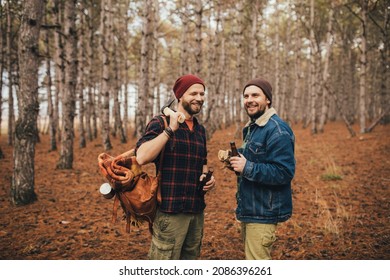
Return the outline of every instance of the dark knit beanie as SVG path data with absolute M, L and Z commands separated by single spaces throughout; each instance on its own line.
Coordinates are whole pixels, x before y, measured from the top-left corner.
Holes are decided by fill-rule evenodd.
M 174 93 L 177 99 L 180 99 L 183 95 L 188 89 L 190 87 L 195 84 L 202 84 L 205 90 L 205 86 L 203 81 L 198 77 L 194 75 L 188 74 L 183 76 L 182 76 L 176 80 L 176 81 L 173 88 Z
M 258 87 L 262 89 L 263 92 L 269 100 L 270 102 L 269 106 L 271 106 L 272 102 L 272 87 L 269 82 L 262 78 L 257 78 L 253 79 L 248 82 L 247 83 L 244 88 L 243 91 L 244 92 L 247 87 L 253 85 Z

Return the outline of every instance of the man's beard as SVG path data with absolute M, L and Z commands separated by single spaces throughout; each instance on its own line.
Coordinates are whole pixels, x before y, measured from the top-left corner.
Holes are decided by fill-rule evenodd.
M 203 105 L 203 102 L 196 102 L 200 104 L 199 109 L 200 110 L 194 110 L 191 108 L 191 104 L 188 102 L 183 102 L 182 107 L 183 105 L 183 107 L 190 115 L 194 115 L 199 113 Z
M 266 110 L 266 107 L 264 106 L 260 106 L 260 109 L 255 113 L 251 115 L 248 113 L 248 109 L 246 106 L 245 109 L 247 113 L 251 119 L 251 120 L 255 120 L 259 118 L 263 115 Z

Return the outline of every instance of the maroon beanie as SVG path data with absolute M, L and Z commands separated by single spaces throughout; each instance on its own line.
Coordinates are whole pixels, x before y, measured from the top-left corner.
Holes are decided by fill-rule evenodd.
M 258 87 L 262 89 L 263 92 L 269 100 L 270 102 L 270 107 L 272 103 L 272 87 L 269 82 L 264 79 L 260 78 L 256 78 L 251 80 L 245 85 L 243 92 L 244 92 L 247 87 L 253 85 Z
M 173 88 L 174 93 L 177 99 L 180 99 L 183 95 L 188 89 L 190 87 L 195 84 L 202 84 L 205 90 L 205 86 L 203 81 L 198 77 L 194 75 L 188 74 L 183 76 L 182 76 L 176 80 L 175 84 Z

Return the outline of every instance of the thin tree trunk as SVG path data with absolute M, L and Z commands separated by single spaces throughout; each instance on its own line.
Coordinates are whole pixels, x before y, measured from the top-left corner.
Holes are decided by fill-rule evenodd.
M 145 113 L 147 110 L 147 104 L 146 99 L 149 95 L 149 56 L 150 28 L 151 23 L 150 19 L 152 0 L 145 0 L 143 8 L 143 23 L 141 43 L 141 58 L 140 81 L 138 95 L 138 106 L 136 110 L 136 133 L 137 137 L 141 137 L 144 131 L 145 125 L 146 127 L 147 117 Z
M 281 76 L 280 65 L 281 58 L 280 57 L 280 30 L 280 19 L 279 15 L 280 13 L 278 8 L 277 8 L 275 16 L 276 20 L 276 24 L 275 41 L 274 47 L 276 48 L 274 51 L 276 56 L 275 61 L 275 79 L 273 91 L 273 98 L 272 106 L 275 107 L 278 113 L 281 114 L 281 101 L 280 103 L 281 98 L 280 93 L 281 93 L 280 88 L 281 81 L 280 76 Z M 278 1 L 276 1 L 276 6 L 278 6 Z
M 366 131 L 366 87 L 367 55 L 367 35 L 366 31 L 367 25 L 367 20 L 368 0 L 362 0 L 362 11 L 361 9 L 362 17 L 361 21 L 362 25 L 361 47 L 360 68 L 359 98 L 359 115 L 360 129 L 360 133 L 365 133 Z
M 58 140 L 61 141 L 59 110 L 60 110 L 60 99 L 62 99 L 65 80 L 64 58 L 63 40 L 62 35 L 62 25 L 63 21 L 61 16 L 63 8 L 63 4 L 61 0 L 54 0 L 54 4 L 55 24 L 57 28 L 54 34 L 54 38 L 55 52 L 54 56 L 55 68 L 55 99 L 53 115 L 53 129 L 55 129 L 55 133 L 58 137 Z M 56 145 L 56 151 L 57 149 L 57 142 Z
M 155 102 L 152 104 L 156 104 L 155 109 L 153 115 L 159 114 L 161 106 L 160 105 L 160 77 L 158 69 L 159 69 L 159 45 L 158 36 L 159 38 L 158 30 L 159 20 L 160 22 L 159 13 L 159 0 L 154 0 L 153 3 L 154 10 L 153 13 L 153 32 L 152 41 L 153 39 L 152 48 L 153 46 L 152 55 L 152 79 L 151 77 L 152 84 L 151 88 L 153 93 L 153 95 Z
M 195 7 L 195 38 L 196 42 L 195 53 L 195 74 L 199 76 L 201 76 L 202 70 L 203 57 L 202 48 L 202 25 L 203 5 L 202 0 L 196 0 Z
M 21 109 L 15 129 L 14 164 L 11 191 L 11 200 L 14 205 L 23 205 L 31 203 L 37 199 L 34 189 L 35 169 L 34 161 L 35 155 L 35 145 L 38 137 L 37 118 L 39 112 L 38 91 L 38 84 L 39 50 L 38 45 L 41 20 L 44 8 L 44 4 L 43 0 L 33 0 L 29 1 L 25 1 L 23 7 L 22 16 L 19 39 L 19 73 L 20 89 L 18 92 L 18 97 Z
M 47 29 L 45 33 L 46 60 L 46 74 L 47 82 L 46 86 L 47 92 L 48 108 L 47 112 L 49 117 L 49 127 L 50 147 L 49 151 L 53 151 L 57 150 L 56 133 L 56 124 L 53 117 L 54 117 L 53 99 L 52 92 L 52 84 L 51 69 L 50 48 L 49 29 Z M 48 24 L 48 13 L 46 12 L 44 16 L 46 27 Z M 50 7 L 47 9 L 50 10 Z
M 15 121 L 14 108 L 13 87 L 12 58 L 11 35 L 11 27 L 12 23 L 11 16 L 11 1 L 9 0 L 7 2 L 7 66 L 9 86 L 8 99 L 8 145 L 13 146 L 14 126 Z
M 124 133 L 128 138 L 129 117 L 128 105 L 129 87 L 129 79 L 130 61 L 128 55 L 125 55 L 124 58 L 125 69 L 124 78 L 124 92 L 123 90 L 124 99 L 123 97 L 124 103 L 124 119 L 123 117 L 124 125 Z M 125 54 L 128 54 L 130 49 L 129 44 L 130 46 L 129 37 L 130 39 L 129 32 L 127 26 L 129 26 L 130 19 L 130 15 L 126 15 L 125 24 L 126 35 L 125 38 Z M 128 8 L 130 4 L 130 0 L 126 0 L 126 7 Z
M 90 6 L 88 9 L 87 25 L 88 27 L 87 33 L 88 31 L 88 42 L 86 48 L 87 64 L 86 62 L 87 84 L 87 98 L 88 96 L 86 115 L 86 126 L 87 136 L 90 141 L 97 138 L 96 118 L 95 97 L 94 91 L 95 85 L 93 82 L 93 63 L 94 51 L 92 48 L 94 45 L 94 33 L 92 24 L 92 18 L 88 15 L 92 14 L 92 9 Z
M 99 114 L 102 119 L 102 139 L 104 148 L 106 151 L 112 149 L 110 137 L 110 114 L 109 109 L 110 87 L 110 65 L 111 61 L 109 49 L 108 45 L 112 43 L 106 40 L 107 36 L 110 31 L 109 18 L 109 10 L 111 6 L 111 0 L 103 0 L 101 4 L 101 33 L 100 31 L 101 36 L 100 40 L 101 48 L 101 52 L 103 63 L 102 83 L 101 90 L 101 95 L 103 98 L 102 110 L 102 114 Z
M 380 104 L 381 104 L 379 112 L 380 115 L 384 114 L 384 123 L 387 124 L 390 122 L 390 101 L 388 95 L 388 83 L 390 80 L 390 70 L 388 66 L 389 65 L 390 49 L 390 45 L 389 47 L 390 41 L 390 11 L 388 7 L 384 12 L 385 14 L 383 22 L 383 28 L 381 28 L 383 36 L 383 47 L 380 51 L 381 57 L 381 65 L 382 71 L 381 76 L 380 99 Z
M 259 43 L 258 36 L 258 32 L 259 28 L 258 25 L 258 21 L 259 11 L 258 13 L 259 8 L 259 4 L 258 0 L 256 0 L 253 7 L 252 12 L 252 19 L 251 40 L 251 78 L 254 78 L 258 76 L 258 56 L 259 58 L 258 51 L 258 41 Z
M 77 79 L 77 51 L 76 28 L 75 24 L 76 16 L 76 4 L 77 0 L 65 1 L 64 18 L 65 20 L 64 24 L 65 46 L 65 59 L 66 63 L 65 70 L 65 84 L 62 101 L 63 107 L 63 117 L 61 133 L 61 139 L 60 158 L 56 168 L 61 169 L 73 169 L 74 120 L 75 112 L 75 95 Z
M 118 58 L 119 60 L 119 55 L 114 56 L 113 54 L 114 60 L 115 67 L 114 65 L 115 80 L 114 78 L 115 85 L 113 93 L 114 100 L 115 114 L 114 116 L 115 120 L 116 131 L 118 131 L 121 143 L 127 143 L 127 140 L 123 129 L 123 125 L 121 115 L 120 104 L 119 99 L 120 87 L 119 82 L 120 84 L 119 73 L 119 63 Z M 118 46 L 115 47 L 118 48 Z M 116 51 L 119 52 L 119 50 Z
M 333 28 L 334 8 L 334 4 L 332 1 L 329 11 L 329 18 L 327 36 L 327 41 L 325 49 L 324 67 L 323 72 L 322 82 L 323 84 L 327 84 L 329 79 L 330 74 L 329 73 L 329 64 L 332 48 L 333 37 L 332 32 Z M 329 102 L 328 95 L 329 97 L 329 92 L 327 91 L 327 87 L 323 87 L 322 104 L 322 106 L 320 118 L 319 122 L 318 127 L 319 132 L 323 133 L 328 114 Z
M 187 1 L 188 0 L 181 0 L 181 11 L 182 11 L 180 15 L 182 25 L 181 26 L 181 39 L 180 66 L 180 75 L 188 74 L 190 71 L 189 67 L 188 54 L 189 47 L 188 40 L 188 16 L 186 7 Z
M 317 133 L 316 119 L 316 113 L 317 115 L 316 108 L 317 95 L 316 80 L 317 74 L 316 63 L 316 58 L 317 52 L 314 31 L 314 14 L 315 16 L 314 7 L 314 0 L 311 0 L 310 11 L 310 39 L 311 43 L 310 54 L 310 88 L 311 96 L 310 113 L 311 131 L 312 135 Z
M 79 113 L 79 148 L 85 148 L 86 146 L 85 128 L 84 121 L 85 110 L 84 101 L 84 83 L 85 77 L 84 72 L 85 58 L 86 54 L 84 45 L 85 29 L 85 25 L 84 7 L 82 2 L 79 3 L 80 7 L 79 19 L 80 21 L 80 35 L 78 41 L 79 46 L 78 49 L 78 72 L 77 79 L 78 77 L 77 87 L 78 91 Z
M 154 40 L 155 34 L 154 35 L 155 29 L 155 9 L 154 0 L 151 0 L 148 15 L 148 27 L 147 33 L 146 40 L 148 47 L 147 57 L 149 73 L 149 77 L 147 93 L 146 98 L 147 96 L 146 109 L 146 122 L 149 122 L 154 113 L 153 108 L 155 104 L 154 86 L 153 65 L 153 60 L 154 44 L 155 44 Z
M 2 109 L 3 99 L 2 94 L 3 80 L 4 60 L 4 51 L 3 40 L 3 36 L 0 36 L 0 136 L 2 133 L 1 129 L 2 125 Z M 0 20 L 0 34 L 3 34 L 3 22 L 4 21 Z M 2 5 L 0 5 L 0 18 L 2 18 L 4 13 L 3 9 L 4 9 Z M 3 154 L 0 147 L 0 158 L 2 158 Z
M 238 2 L 236 8 L 237 6 L 237 23 L 235 33 L 234 35 L 236 39 L 236 56 L 235 89 L 235 93 L 241 93 L 242 89 L 241 77 L 242 71 L 242 59 L 241 55 L 243 46 L 242 45 L 243 38 L 242 31 L 242 19 L 241 15 L 243 14 L 243 7 L 241 2 Z M 241 135 L 241 113 L 240 115 L 241 107 L 241 94 L 234 94 L 233 96 L 235 101 L 234 108 L 235 108 L 234 115 L 234 120 L 236 125 L 236 129 L 234 137 L 235 139 L 239 139 Z

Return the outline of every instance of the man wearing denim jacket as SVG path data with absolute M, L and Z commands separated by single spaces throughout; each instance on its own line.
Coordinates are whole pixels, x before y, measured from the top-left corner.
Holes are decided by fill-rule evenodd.
M 277 114 L 275 109 L 271 107 L 272 103 L 272 88 L 269 82 L 262 78 L 257 78 L 250 81 L 245 85 L 243 93 L 245 109 L 251 120 L 246 125 L 243 130 L 243 146 L 239 148 L 240 156 L 230 157 L 230 163 L 235 172 L 239 172 L 238 182 L 236 218 L 241 222 L 246 259 L 271 259 L 271 247 L 275 239 L 276 224 L 288 220 L 292 214 L 292 201 L 291 182 L 294 176 L 295 170 L 294 143 L 295 139 L 291 128 Z

